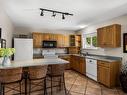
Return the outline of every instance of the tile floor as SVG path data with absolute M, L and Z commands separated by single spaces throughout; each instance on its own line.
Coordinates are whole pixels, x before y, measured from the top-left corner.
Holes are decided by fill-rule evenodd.
M 65 79 L 67 91 L 68 95 L 127 95 L 127 94 L 126 94 L 119 88 L 117 88 L 109 89 L 90 79 L 85 77 L 85 76 L 80 74 L 76 72 L 71 70 L 67 70 L 65 73 Z M 64 90 L 59 91 L 58 89 L 53 89 L 53 95 L 65 95 Z M 40 92 L 33 93 L 30 95 L 44 95 L 40 93 L 42 93 L 42 91 Z M 50 95 L 50 89 L 48 89 L 48 95 Z M 11 94 L 5 94 L 8 95 L 13 95 Z M 49 83 L 51 82 L 46 82 Z
M 74 71 L 69 70 L 65 72 L 65 75 L 66 87 L 68 91 L 68 94 L 71 95 L 127 95 L 127 94 L 123 93 L 123 92 L 120 88 L 116 88 L 110 89 L 107 88 L 102 85 L 101 85 L 98 83 L 88 78 L 87 78 L 84 76 Z

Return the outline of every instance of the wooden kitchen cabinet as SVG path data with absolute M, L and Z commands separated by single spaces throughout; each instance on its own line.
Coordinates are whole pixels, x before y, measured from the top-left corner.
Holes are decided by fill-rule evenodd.
M 76 60 L 76 56 L 72 55 L 71 56 L 70 60 L 71 58 L 71 68 L 75 70 L 77 70 L 77 67 L 76 67 L 78 63 Z
M 115 24 L 112 25 L 100 28 L 97 29 L 97 39 L 98 47 L 104 47 L 102 48 L 108 47 L 113 48 L 122 46 L 121 45 L 121 25 Z
M 98 81 L 103 84 L 110 87 L 110 68 L 102 66 L 98 66 Z
M 78 54 L 80 51 L 80 47 L 68 47 L 68 53 L 71 54 Z
M 98 60 L 97 67 L 97 78 L 98 82 L 110 88 L 115 86 L 118 85 L 119 68 L 120 62 L 115 62 L 117 61 L 113 62 L 99 61 Z
M 86 65 L 85 58 L 83 57 L 79 57 L 79 71 L 81 74 L 85 74 L 86 72 Z
M 42 46 L 42 33 L 36 33 L 38 32 L 34 33 L 36 32 L 32 33 L 33 37 L 33 47 L 36 48 L 41 48 Z
M 64 47 L 69 47 L 69 36 L 67 35 L 65 35 L 63 36 L 64 40 L 63 38 L 64 42 L 62 43 L 64 43 Z
M 82 73 L 80 74 L 85 74 L 86 69 L 85 58 L 83 57 L 78 56 L 74 55 L 71 55 L 71 56 L 70 60 L 71 58 L 70 62 L 71 68 L 76 71 Z
M 57 45 L 58 47 L 62 47 L 62 43 L 63 45 L 62 40 L 62 34 L 58 34 L 57 37 Z
M 48 33 L 43 33 L 43 40 L 50 40 L 50 34 Z
M 59 56 L 59 58 L 69 61 L 69 63 L 65 65 L 65 68 L 66 70 L 71 69 L 70 62 L 70 55 L 62 55 L 64 56 Z
M 77 47 L 81 47 L 81 35 L 70 35 L 69 38 L 70 42 L 70 46 L 75 47 L 73 46 Z
M 44 40 L 51 41 L 49 40 L 56 41 L 57 41 L 57 47 L 69 47 L 69 35 L 56 34 L 48 33 L 44 33 L 34 32 L 32 33 L 33 37 L 33 44 L 34 48 L 41 48 L 42 47 L 42 43 Z

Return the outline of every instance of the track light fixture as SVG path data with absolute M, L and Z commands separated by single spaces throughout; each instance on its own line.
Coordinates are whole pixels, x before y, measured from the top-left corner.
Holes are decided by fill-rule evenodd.
M 54 11 L 52 17 L 55 17 L 56 15 L 56 13 Z
M 64 14 L 62 14 L 62 18 L 64 21 L 65 17 Z
M 42 9 L 41 12 L 40 16 L 44 16 L 44 11 Z
M 72 16 L 74 15 L 69 13 L 63 12 L 52 10 L 41 8 L 40 7 L 41 12 L 40 16 L 44 16 L 44 11 L 52 12 L 52 14 L 53 12 L 52 17 L 55 17 L 57 13 L 58 14 L 61 14 L 62 16 L 63 21 L 65 19 L 65 15 L 69 15 Z

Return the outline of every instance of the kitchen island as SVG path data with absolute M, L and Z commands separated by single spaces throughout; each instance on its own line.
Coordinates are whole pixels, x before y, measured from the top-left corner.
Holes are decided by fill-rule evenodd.
M 54 58 L 56 59 L 34 59 L 30 60 L 18 61 L 12 61 L 10 65 L 6 66 L 1 64 L 0 66 L 0 70 L 5 69 L 12 69 L 20 67 L 23 68 L 31 67 L 36 66 L 52 65 L 61 64 L 65 64 L 70 63 L 68 61 L 58 58 Z M 27 92 L 27 86 L 28 82 L 27 84 L 28 79 L 27 81 L 28 77 L 28 72 L 24 72 L 24 77 L 23 77 L 25 81 L 25 85 L 24 86 L 25 89 L 24 94 L 27 95 L 28 90 Z M 2 90 L 1 88 L 0 90 Z
M 51 65 L 55 64 L 53 65 L 58 64 L 65 64 L 70 63 L 68 61 L 58 58 L 54 59 L 34 59 L 30 60 L 18 61 L 13 61 L 12 60 L 11 65 L 6 65 L 8 66 L 2 65 L 0 65 L 0 69 L 8 69 L 20 67 L 24 67 L 37 66 L 50 65 Z

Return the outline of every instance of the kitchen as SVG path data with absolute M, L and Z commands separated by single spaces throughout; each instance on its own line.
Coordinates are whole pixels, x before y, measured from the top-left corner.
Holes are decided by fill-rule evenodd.
M 35 20 L 35 24 L 38 24 L 38 27 L 33 27 L 29 29 L 30 26 L 26 25 L 32 25 L 31 22 L 23 21 L 26 23 L 20 22 L 20 18 L 21 14 L 17 12 L 17 16 L 10 15 L 13 13 L 9 13 L 9 9 L 6 9 L 6 14 L 1 5 L 0 12 L 4 18 L 0 17 L 1 21 L 1 30 L 2 34 L 1 38 L 6 39 L 6 45 L 2 44 L 5 43 L 1 41 L 1 47 L 7 47 L 7 48 L 11 47 L 15 48 L 16 51 L 12 59 L 17 62 L 19 60 L 23 60 L 30 59 L 38 60 L 46 62 L 45 59 L 62 59 L 65 63 L 65 88 L 67 91 L 67 95 L 111 95 L 109 94 L 116 95 L 127 95 L 122 90 L 120 86 L 121 82 L 119 76 L 121 65 L 122 64 L 126 63 L 126 37 L 125 39 L 127 28 L 126 29 L 127 21 L 126 23 L 127 16 L 122 13 L 115 17 L 112 13 L 112 18 L 104 17 L 103 21 L 97 22 L 95 24 L 85 27 L 81 28 L 81 26 L 77 28 L 73 31 L 73 30 L 69 31 L 69 29 L 52 29 L 52 27 L 47 25 L 49 29 L 45 29 L 42 23 L 42 30 L 39 26 L 40 24 Z M 14 15 L 16 12 L 15 10 L 17 6 L 12 7 L 13 4 L 20 4 L 17 2 L 9 2 L 7 7 L 14 11 Z M 54 26 L 56 21 L 46 15 L 44 11 L 44 18 L 50 22 L 54 21 Z M 24 13 L 34 13 L 34 9 L 29 9 L 25 8 L 27 9 L 23 9 Z M 64 95 L 64 90 L 62 90 L 57 92 L 53 92 L 54 95 L 60 95 L 60 94 Z M 40 15 L 38 20 L 43 20 L 43 15 L 41 18 Z M 30 61 L 32 65 L 37 61 Z M 121 9 L 127 6 L 123 6 L 121 2 Z M 55 26 L 58 26 L 62 22 L 58 21 L 59 23 Z M 66 16 L 65 24 L 68 19 Z M 26 66 L 25 62 L 24 64 L 20 64 Z M 26 18 L 29 19 L 35 19 L 33 18 Z M 114 10 L 116 10 L 120 7 L 118 7 Z M 55 17 L 54 19 L 60 19 Z M 50 88 L 48 92 L 50 94 Z M 40 65 L 38 61 L 37 64 Z M 51 65 L 51 63 L 46 63 Z M 75 13 L 73 16 L 75 17 Z M 23 18 L 23 14 L 22 16 L 21 18 Z M 5 27 L 8 26 L 8 28 Z M 50 83 L 50 81 L 47 82 Z M 37 94 L 32 94 L 35 95 Z

